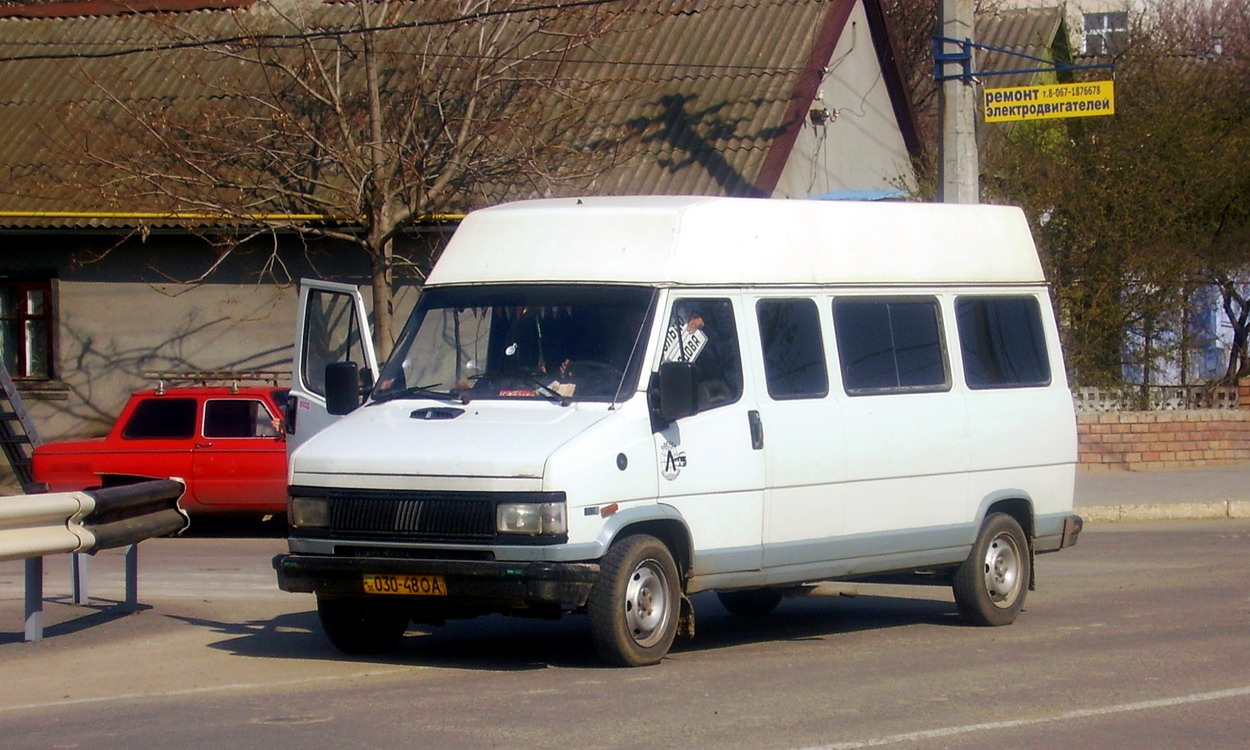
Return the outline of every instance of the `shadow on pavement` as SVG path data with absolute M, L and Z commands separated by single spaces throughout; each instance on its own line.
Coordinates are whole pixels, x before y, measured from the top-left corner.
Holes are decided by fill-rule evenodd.
M 124 602 L 93 597 L 88 604 L 74 604 L 69 596 L 49 597 L 43 600 L 44 614 L 43 640 L 50 640 L 88 630 L 104 624 L 123 619 L 136 613 L 153 609 L 151 605 L 140 603 L 136 606 L 129 606 Z M 25 629 L 12 632 L 0 632 L 0 645 L 25 642 Z
M 551 668 L 596 669 L 605 667 L 594 651 L 586 617 L 571 614 L 557 621 L 535 620 L 494 616 L 454 621 L 440 627 L 413 626 L 394 653 L 370 656 L 346 656 L 331 646 L 322 634 L 315 610 L 282 615 L 273 619 L 234 623 L 201 618 L 178 617 L 189 624 L 209 629 L 225 637 L 209 646 L 241 656 L 324 660 L 397 666 L 403 665 L 489 671 L 519 671 Z M 862 595 L 855 597 L 814 597 L 785 600 L 774 613 L 763 617 L 737 617 L 726 612 L 711 593 L 693 596 L 696 613 L 696 634 L 693 639 L 679 638 L 674 645 L 671 656 L 785 641 L 823 640 L 860 632 L 900 627 L 941 626 L 966 626 L 950 600 L 887 595 Z
M 235 516 L 193 515 L 189 528 L 179 536 L 191 538 L 285 538 L 288 530 L 286 515 L 256 516 Z

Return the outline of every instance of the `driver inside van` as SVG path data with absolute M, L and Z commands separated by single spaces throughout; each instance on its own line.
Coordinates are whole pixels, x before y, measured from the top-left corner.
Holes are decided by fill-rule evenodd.
M 696 302 L 682 300 L 674 306 L 673 314 L 666 334 L 662 362 L 675 361 L 694 362 L 702 352 L 708 341 L 707 335 L 704 329 L 706 322 Z
M 666 332 L 662 362 L 690 362 L 693 366 L 699 409 L 703 409 L 737 401 L 742 391 L 742 372 L 731 302 L 726 299 L 679 299 L 674 305 Z

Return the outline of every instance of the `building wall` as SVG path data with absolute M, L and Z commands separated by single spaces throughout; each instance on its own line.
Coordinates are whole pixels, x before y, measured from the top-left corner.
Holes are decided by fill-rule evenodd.
M 149 372 L 272 370 L 289 373 L 297 292 L 294 286 L 219 283 L 180 289 L 173 285 L 154 286 L 136 282 L 59 281 L 56 294 L 59 311 L 56 346 L 57 378 L 64 391 L 52 389 L 24 397 L 44 440 L 97 435 L 106 432 L 130 392 L 155 385 L 155 380 L 144 375 Z
M 828 112 L 825 124 L 814 124 L 810 117 L 806 119 L 773 196 L 781 198 L 802 198 L 843 190 L 912 188 L 913 182 L 910 158 L 894 113 L 870 33 L 862 3 L 857 3 L 836 48 L 826 76 L 820 88 L 821 96 L 811 108 Z
M 1063 3 L 1056 0 L 1003 0 L 1002 8 L 1013 9 L 1042 8 L 1059 6 L 1064 9 L 1067 20 L 1067 26 L 1072 38 L 1073 49 L 1079 54 L 1085 53 L 1086 49 L 1084 41 L 1085 27 L 1084 21 L 1087 14 L 1125 12 L 1132 14 L 1141 13 L 1149 4 L 1143 0 L 1067 0 Z
M 19 390 L 43 441 L 87 437 L 105 433 L 132 391 L 156 385 L 150 372 L 231 371 L 278 371 L 281 385 L 288 384 L 295 331 L 299 277 L 313 277 L 366 285 L 363 256 L 355 248 L 311 246 L 293 237 L 274 239 L 215 266 L 220 255 L 202 240 L 184 235 L 123 240 L 98 236 L 52 235 L 4 238 L 6 253 L 0 253 L 0 276 L 12 278 L 51 277 L 55 310 L 54 371 L 51 381 L 19 381 Z M 396 296 L 396 327 L 400 326 L 420 293 L 416 284 L 401 284 Z M 203 283 L 187 283 L 212 268 Z M 7 467 L 0 467 L 0 477 L 8 476 Z

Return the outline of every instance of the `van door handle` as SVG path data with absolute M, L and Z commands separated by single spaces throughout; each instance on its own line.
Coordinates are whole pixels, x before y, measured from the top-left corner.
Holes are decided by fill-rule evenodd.
M 759 412 L 755 410 L 749 410 L 748 415 L 750 428 L 752 447 L 755 450 L 762 450 L 764 443 L 764 432 L 761 417 Z

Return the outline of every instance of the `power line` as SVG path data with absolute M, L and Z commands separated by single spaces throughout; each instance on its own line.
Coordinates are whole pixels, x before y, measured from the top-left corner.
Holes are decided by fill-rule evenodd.
M 341 29 L 331 29 L 285 34 L 240 35 L 201 40 L 178 41 L 97 52 L 47 53 L 0 56 L 0 63 L 25 61 L 106 59 L 148 53 L 245 43 L 305 41 L 362 35 L 377 32 L 422 28 L 433 28 L 514 15 L 628 3 L 632 0 L 572 0 L 568 2 L 554 2 L 526 7 L 482 11 L 449 18 L 407 22 Z

